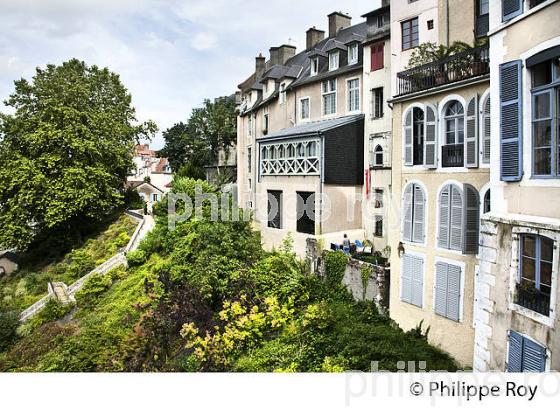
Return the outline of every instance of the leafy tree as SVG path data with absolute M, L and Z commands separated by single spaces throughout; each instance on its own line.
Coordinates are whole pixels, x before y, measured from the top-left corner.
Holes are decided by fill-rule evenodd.
M 157 127 L 151 122 L 137 124 L 131 97 L 118 76 L 107 69 L 87 65 L 81 61 L 73 59 L 58 66 L 50 64 L 44 69 L 38 67 L 31 81 L 24 79 L 15 81 L 15 91 L 4 103 L 15 110 L 14 115 L 0 115 L 0 237 L 0 247 L 26 248 L 41 235 L 45 237 L 57 232 L 67 235 L 76 231 L 88 221 L 100 220 L 122 205 L 124 184 L 128 170 L 132 167 L 131 152 L 135 142 L 142 137 L 150 137 Z
M 19 314 L 17 311 L 13 311 L 9 310 L 4 307 L 0 306 L 0 352 L 5 350 L 16 340 L 17 336 L 17 328 L 19 324 Z

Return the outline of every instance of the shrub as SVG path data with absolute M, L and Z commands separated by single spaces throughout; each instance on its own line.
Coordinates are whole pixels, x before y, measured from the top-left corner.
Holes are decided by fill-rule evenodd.
M 326 263 L 326 269 L 327 281 L 331 286 L 338 287 L 342 282 L 342 281 L 348 260 L 348 258 L 343 252 L 337 251 L 330 251 L 325 253 Z
M 76 299 L 79 305 L 82 306 L 88 305 L 96 301 L 100 294 L 104 293 L 108 289 L 112 286 L 112 279 L 111 274 L 107 273 L 108 274 L 103 275 L 96 273 L 91 276 L 84 284 L 82 288 L 76 295 Z
M 43 309 L 39 311 L 36 315 L 31 318 L 28 325 L 30 328 L 34 329 L 46 323 L 52 322 L 60 319 L 67 315 L 73 308 L 75 306 L 71 303 L 65 304 L 60 303 L 57 299 L 51 298 L 46 304 Z
M 0 352 L 2 352 L 9 348 L 15 341 L 17 338 L 17 329 L 19 325 L 19 312 L 12 310 L 8 310 L 4 308 L 0 308 Z
M 126 233 L 128 232 L 121 232 L 117 237 L 114 242 L 118 248 L 121 248 L 126 246 L 130 240 L 130 236 Z
M 129 266 L 138 266 L 144 264 L 147 260 L 147 255 L 145 251 L 140 249 L 134 251 L 128 252 L 126 256 L 127 260 Z
M 85 275 L 95 268 L 95 262 L 89 254 L 83 249 L 79 249 L 71 252 L 70 255 L 70 259 L 71 261 L 66 271 L 68 276 L 72 279 L 77 279 Z

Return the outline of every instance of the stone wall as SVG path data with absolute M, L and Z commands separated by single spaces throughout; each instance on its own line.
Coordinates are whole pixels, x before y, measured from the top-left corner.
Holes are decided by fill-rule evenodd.
M 368 263 L 354 259 L 350 259 L 346 267 L 343 278 L 343 282 L 346 287 L 352 294 L 355 300 L 365 300 L 374 301 L 379 310 L 382 314 L 386 314 L 389 306 L 389 297 L 390 277 L 388 268 Z

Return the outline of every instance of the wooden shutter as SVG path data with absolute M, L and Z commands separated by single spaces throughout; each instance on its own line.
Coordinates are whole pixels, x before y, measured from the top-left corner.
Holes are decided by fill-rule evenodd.
M 465 166 L 468 168 L 474 168 L 478 167 L 478 96 L 474 96 L 468 101 L 467 106 L 466 128 L 465 143 L 464 149 L 465 153 Z
M 445 317 L 447 314 L 447 272 L 448 264 L 441 262 L 437 262 L 435 270 L 435 284 L 434 301 L 434 305 L 435 313 Z
M 518 60 L 500 65 L 500 139 L 501 153 L 500 157 L 501 165 L 501 180 L 506 181 L 520 181 L 522 174 L 522 97 L 521 60 Z
M 425 139 L 424 156 L 424 166 L 427 168 L 437 168 L 437 119 L 436 108 L 431 105 L 427 105 L 426 108 L 425 132 L 424 135 Z
M 522 372 L 523 341 L 523 337 L 518 333 L 514 331 L 509 331 L 509 348 L 508 359 L 507 372 Z
M 439 214 L 438 247 L 447 249 L 449 246 L 449 226 L 450 222 L 449 218 L 450 202 L 450 198 L 451 194 L 450 189 L 450 184 L 441 189 L 439 203 Z
M 450 213 L 450 222 L 449 245 L 449 249 L 462 251 L 463 222 L 462 220 L 463 214 L 463 199 L 460 190 L 455 186 L 451 184 L 451 197 L 450 204 L 451 208 Z
M 384 66 L 384 43 L 378 43 L 373 45 L 372 45 L 370 49 L 371 51 L 371 71 L 375 71 L 383 68 Z
M 484 105 L 482 119 L 483 117 L 483 122 L 480 127 L 482 135 L 481 134 L 482 143 L 482 161 L 485 165 L 490 163 L 491 131 L 491 127 L 490 104 L 490 97 L 488 97 Z
M 384 68 L 384 43 L 380 43 L 378 46 L 378 60 L 379 66 L 378 64 L 378 69 L 380 69 Z
M 411 303 L 419 307 L 423 307 L 423 274 L 424 268 L 423 263 L 423 259 L 419 257 L 410 257 L 412 260 L 412 285 L 411 294 L 412 298 Z
M 424 191 L 420 186 L 415 184 L 414 186 L 413 207 L 413 225 L 412 242 L 420 243 L 424 243 L 425 233 L 425 204 Z
M 413 257 L 409 255 L 405 254 L 402 259 L 401 282 L 401 300 L 408 303 L 412 303 L 412 287 Z
M 458 322 L 460 319 L 460 300 L 461 278 L 461 268 L 458 266 L 450 264 L 447 264 L 447 308 L 446 317 L 450 319 Z
M 413 109 L 410 109 L 406 115 L 405 119 L 404 136 L 404 164 L 408 166 L 413 166 L 413 128 L 412 113 Z
M 523 10 L 523 0 L 502 0 L 502 21 L 505 22 L 512 19 L 518 15 L 522 14 Z
M 412 235 L 413 201 L 413 194 L 414 184 L 409 184 L 406 188 L 403 197 L 403 207 L 402 211 L 403 217 L 403 229 L 402 227 L 403 235 L 403 240 L 411 242 L 412 240 Z
M 544 372 L 546 363 L 546 348 L 538 344 L 527 338 L 523 338 L 523 343 L 522 368 L 522 371 L 527 372 Z
M 463 184 L 463 219 L 464 223 L 463 232 L 463 248 L 462 250 L 463 254 L 478 254 L 479 236 L 480 200 L 478 191 L 471 184 Z

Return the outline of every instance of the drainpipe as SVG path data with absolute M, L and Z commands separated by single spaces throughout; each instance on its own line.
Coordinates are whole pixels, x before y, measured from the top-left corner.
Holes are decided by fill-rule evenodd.
M 449 29 L 449 0 L 446 0 L 446 46 L 449 47 L 449 34 L 450 36 Z
M 323 201 L 322 194 L 323 196 L 324 174 L 324 155 L 325 151 L 324 148 L 325 142 L 324 144 L 325 139 L 324 134 L 321 133 L 320 137 L 321 151 L 320 177 L 320 195 L 319 218 L 319 231 L 322 236 L 323 234 L 323 224 L 322 219 L 323 211 L 322 213 L 323 207 Z

